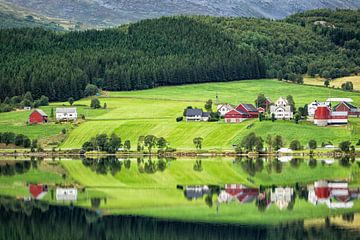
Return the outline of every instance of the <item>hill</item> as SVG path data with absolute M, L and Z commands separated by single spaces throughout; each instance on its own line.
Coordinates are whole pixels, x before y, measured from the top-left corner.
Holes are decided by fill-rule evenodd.
M 60 31 L 71 30 L 78 30 L 86 28 L 83 24 L 57 18 L 53 18 L 44 16 L 27 9 L 2 1 L 0 1 L 0 29 L 12 28 L 35 27 L 44 28 L 44 29 Z
M 204 138 L 203 149 L 210 150 L 232 150 L 232 144 L 239 143 L 245 135 L 254 132 L 265 139 L 268 134 L 283 136 L 287 147 L 293 139 L 297 139 L 305 146 L 310 139 L 315 139 L 319 145 L 323 142 L 331 141 L 336 145 L 342 141 L 350 140 L 355 144 L 360 137 L 360 123 L 358 118 L 351 118 L 348 126 L 318 128 L 310 122 L 303 122 L 296 124 L 292 121 L 284 121 L 280 120 L 275 122 L 267 121 L 260 122 L 256 119 L 238 124 L 226 124 L 222 122 L 175 122 L 176 117 L 181 116 L 187 106 L 199 107 L 203 108 L 205 103 L 209 98 L 214 100 L 217 93 L 220 101 L 234 104 L 245 103 L 254 103 L 257 95 L 263 93 L 274 101 L 281 96 L 293 95 L 296 107 L 301 107 L 315 100 L 324 100 L 329 97 L 351 97 L 356 105 L 360 105 L 360 94 L 348 92 L 330 88 L 300 85 L 272 80 L 248 80 L 235 82 L 194 84 L 180 86 L 162 87 L 147 90 L 123 92 L 108 92 L 107 96 L 99 98 L 101 105 L 107 103 L 107 109 L 93 109 L 89 108 L 90 98 L 86 98 L 75 102 L 79 114 L 84 114 L 86 121 L 80 124 L 55 124 L 54 122 L 42 125 L 26 125 L 30 111 L 19 111 L 0 114 L 0 132 L 10 131 L 26 135 L 34 139 L 38 139 L 49 144 L 47 148 L 59 145 L 61 149 L 72 148 L 81 148 L 82 144 L 98 134 L 103 133 L 110 134 L 114 132 L 120 136 L 123 142 L 127 139 L 131 141 L 132 150 L 135 150 L 139 135 L 153 134 L 159 137 L 164 137 L 170 142 L 170 146 L 182 150 L 194 150 L 193 138 L 200 136 Z M 65 102 L 55 102 L 46 107 L 40 107 L 50 116 L 51 108 L 70 106 Z M 63 128 L 68 130 L 65 136 L 60 133 Z M 52 137 L 60 134 L 60 139 Z
M 199 17 L 186 17 L 182 16 L 140 21 L 140 22 L 102 31 L 92 30 L 81 32 L 58 33 L 39 29 L 13 29 L 0 31 L 1 50 L 4 57 L 0 61 L 0 82 L 2 86 L 0 90 L 0 100 L 17 95 L 21 95 L 30 90 L 36 98 L 46 94 L 51 100 L 65 100 L 69 97 L 80 98 L 84 96 L 83 90 L 89 82 L 105 90 L 118 91 L 144 89 L 167 85 L 177 85 L 190 83 L 228 81 L 245 79 L 270 78 L 282 78 L 301 83 L 303 74 L 315 75 L 319 74 L 328 77 L 339 77 L 360 72 L 360 54 L 356 54 L 360 45 L 343 46 L 311 28 L 300 24 L 296 21 L 275 21 L 264 19 Z M 347 20 L 342 17 L 346 12 L 339 11 L 338 22 L 345 24 Z M 360 11 L 349 11 L 353 16 L 358 17 Z M 350 25 L 351 30 L 356 28 Z
M 23 7 L 49 17 L 65 19 L 72 21 L 86 23 L 84 24 L 100 27 L 105 27 L 142 20 L 142 19 L 155 18 L 163 16 L 178 15 L 199 15 L 222 16 L 237 16 L 269 18 L 276 19 L 283 18 L 292 14 L 312 9 L 325 8 L 335 9 L 338 8 L 349 8 L 354 9 L 360 7 L 360 3 L 356 0 L 348 0 L 344 1 L 336 0 L 330 0 L 326 1 L 316 0 L 311 1 L 303 0 L 249 0 L 222 1 L 210 0 L 201 1 L 199 0 L 187 0 L 183 1 L 177 0 L 155 0 L 148 1 L 140 0 L 134 1 L 96 0 L 80 0 L 76 1 L 68 0 L 59 1 L 55 0 L 25 0 L 1 0 L 14 5 Z

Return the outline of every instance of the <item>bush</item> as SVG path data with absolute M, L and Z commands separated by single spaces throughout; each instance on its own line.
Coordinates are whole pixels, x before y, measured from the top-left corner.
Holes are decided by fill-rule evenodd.
M 308 143 L 309 148 L 312 149 L 316 149 L 317 147 L 317 142 L 314 140 L 310 140 Z
M 94 109 L 98 109 L 102 107 L 101 106 L 100 102 L 98 98 L 93 98 L 91 101 L 90 107 Z
M 293 140 L 290 144 L 290 149 L 293 150 L 301 150 L 302 148 L 301 143 L 297 140 Z
M 183 116 L 178 117 L 176 118 L 176 122 L 180 122 L 183 121 Z
M 87 85 L 84 91 L 85 96 L 93 96 L 97 94 L 99 90 L 98 89 L 96 85 L 91 84 L 87 84 Z

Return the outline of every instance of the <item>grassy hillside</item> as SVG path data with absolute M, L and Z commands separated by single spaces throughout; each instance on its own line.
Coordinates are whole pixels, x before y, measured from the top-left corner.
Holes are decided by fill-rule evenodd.
M 360 137 L 359 119 L 350 119 L 349 126 L 320 128 L 307 121 L 296 124 L 291 121 L 277 121 L 273 123 L 269 121 L 260 122 L 256 120 L 246 121 L 240 124 L 210 123 L 206 122 L 198 123 L 176 122 L 175 118 L 182 115 L 183 109 L 188 106 L 203 107 L 206 99 L 215 99 L 216 92 L 221 102 L 228 102 L 234 104 L 243 103 L 253 103 L 258 93 L 263 93 L 275 101 L 279 97 L 291 94 L 294 98 L 297 107 L 302 106 L 315 100 L 324 100 L 329 97 L 352 97 L 355 104 L 360 104 L 360 94 L 345 92 L 338 90 L 319 87 L 303 86 L 272 80 L 264 80 L 260 81 L 246 81 L 227 83 L 215 83 L 192 85 L 187 85 L 175 87 L 164 87 L 150 90 L 127 92 L 109 92 L 109 97 L 99 98 L 102 103 L 107 103 L 108 112 L 95 117 L 75 128 L 61 146 L 63 148 L 80 148 L 83 143 L 99 133 L 117 133 L 123 140 L 130 139 L 134 148 L 140 135 L 152 134 L 164 137 L 170 142 L 171 146 L 180 149 L 194 149 L 192 139 L 199 136 L 204 138 L 203 149 L 231 149 L 232 144 L 240 142 L 245 135 L 253 131 L 264 137 L 268 134 L 279 134 L 285 137 L 287 145 L 291 140 L 298 139 L 305 145 L 310 139 L 316 139 L 319 143 L 331 140 L 336 143 L 349 139 L 355 141 Z M 85 99 L 75 103 L 80 104 L 89 104 L 90 99 Z
M 304 145 L 311 139 L 315 139 L 318 143 L 331 141 L 335 144 L 345 140 L 350 140 L 355 143 L 360 137 L 360 120 L 352 117 L 348 126 L 320 128 L 309 122 L 301 122 L 297 125 L 292 121 L 286 121 L 280 120 L 275 122 L 267 121 L 260 122 L 256 119 L 237 124 L 232 124 L 204 122 L 175 122 L 176 117 L 181 116 L 185 107 L 190 106 L 204 108 L 205 100 L 212 99 L 215 103 L 215 97 L 217 93 L 221 102 L 228 102 L 233 104 L 246 103 L 254 103 L 258 94 L 263 93 L 274 101 L 281 96 L 285 97 L 292 94 L 297 108 L 315 100 L 322 101 L 329 97 L 351 97 L 356 105 L 360 105 L 360 94 L 353 92 L 346 92 L 336 89 L 287 83 L 274 80 L 263 80 L 255 81 L 250 80 L 228 83 L 211 83 L 158 88 L 148 90 L 125 92 L 106 92 L 106 97 L 100 97 L 101 104 L 107 103 L 107 109 L 100 109 L 94 110 L 89 107 L 90 99 L 86 98 L 75 102 L 79 115 L 85 115 L 86 121 L 75 125 L 69 123 L 57 124 L 52 122 L 44 125 L 26 125 L 30 111 L 19 111 L 0 114 L 0 132 L 11 131 L 27 135 L 32 138 L 47 138 L 60 133 L 63 128 L 69 129 L 67 136 L 60 148 L 81 148 L 83 143 L 99 133 L 117 133 L 123 140 L 129 139 L 134 150 L 139 136 L 151 134 L 164 137 L 169 141 L 172 147 L 189 150 L 194 149 L 193 138 L 200 136 L 204 138 L 203 149 L 232 149 L 232 144 L 239 143 L 246 134 L 254 132 L 264 137 L 268 134 L 274 135 L 279 134 L 285 138 L 287 146 L 293 140 L 298 138 Z M 69 103 L 51 103 L 48 107 L 41 107 L 50 116 L 51 109 L 64 105 L 69 107 Z
M 330 81 L 330 85 L 328 86 L 335 88 L 341 88 L 342 83 L 351 82 L 353 83 L 354 90 L 360 91 L 360 76 L 347 76 L 349 77 L 344 77 L 333 79 Z M 324 86 L 324 83 L 325 79 L 320 77 L 307 77 L 305 78 L 304 79 L 304 83 L 307 84 L 311 85 Z
M 81 30 L 86 28 L 83 24 L 57 18 L 50 18 L 34 12 L 30 10 L 10 3 L 2 0 L 0 0 L 0 29 L 9 28 L 21 28 L 28 27 L 32 28 L 37 27 L 46 29 L 51 30 L 59 31 L 72 30 Z

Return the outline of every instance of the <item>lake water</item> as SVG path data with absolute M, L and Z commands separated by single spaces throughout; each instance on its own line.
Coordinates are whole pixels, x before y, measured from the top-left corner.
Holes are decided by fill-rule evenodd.
M 296 158 L 268 160 L 264 159 L 141 159 L 124 159 L 110 158 L 88 159 L 8 159 L 0 159 L 0 239 L 244 239 L 360 239 L 360 213 L 359 190 L 360 183 L 358 159 L 306 159 Z M 59 186 L 78 189 L 76 201 L 57 201 L 57 190 Z M 29 191 L 31 185 L 38 186 L 46 183 L 45 196 L 40 200 L 32 199 Z M 77 181 L 84 178 L 85 174 L 90 177 L 81 184 Z M 178 219 L 183 213 L 184 219 Z

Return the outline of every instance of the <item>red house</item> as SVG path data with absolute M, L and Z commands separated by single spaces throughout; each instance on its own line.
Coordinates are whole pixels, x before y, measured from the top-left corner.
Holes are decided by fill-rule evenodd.
M 31 195 L 32 198 L 37 200 L 41 199 L 46 195 L 48 191 L 48 187 L 46 185 L 36 184 L 30 184 L 29 187 L 29 191 Z
M 247 114 L 247 113 L 234 109 L 225 114 L 224 118 L 226 123 L 239 123 L 247 119 L 252 118 L 251 115 Z
M 318 106 L 315 111 L 314 120 L 314 124 L 318 126 L 326 126 L 332 124 L 337 124 L 335 125 L 343 124 L 347 124 L 348 122 L 348 112 L 346 111 L 333 111 L 327 106 Z
M 334 107 L 334 111 L 347 112 L 348 112 L 348 116 L 352 116 L 359 117 L 360 115 L 360 108 L 358 108 L 355 106 L 347 102 L 341 102 Z
M 46 123 L 48 122 L 48 118 L 47 114 L 43 111 L 39 109 L 34 110 L 31 114 L 30 114 L 28 122 L 31 124 L 40 123 Z
M 245 113 L 251 116 L 249 117 L 251 118 L 257 118 L 259 113 L 257 109 L 251 104 L 241 104 L 235 109 L 237 110 Z

